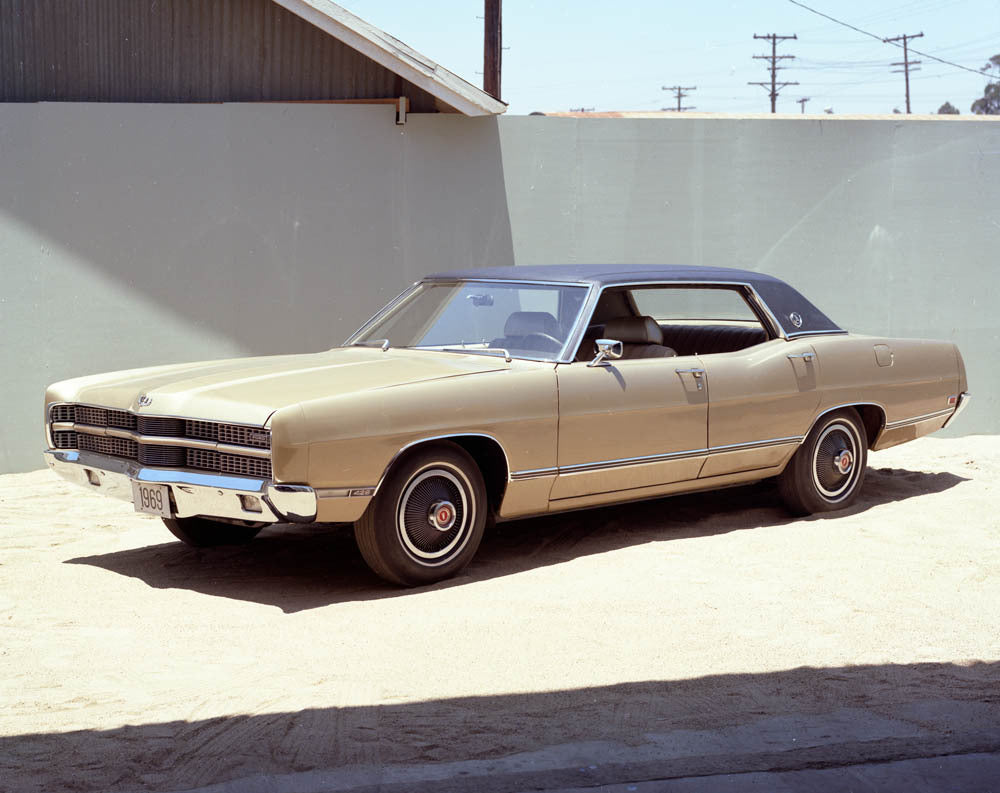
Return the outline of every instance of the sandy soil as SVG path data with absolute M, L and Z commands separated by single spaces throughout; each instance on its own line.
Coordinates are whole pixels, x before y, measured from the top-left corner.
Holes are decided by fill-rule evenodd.
M 241 549 L 195 550 L 176 543 L 156 519 L 135 514 L 130 506 L 76 488 L 46 471 L 0 476 L 0 790 L 184 790 L 255 777 L 264 790 L 320 789 L 406 780 L 392 769 L 430 768 L 453 780 L 491 768 L 497 790 L 558 767 L 611 768 L 603 782 L 661 770 L 664 761 L 695 769 L 742 752 L 749 767 L 808 750 L 822 762 L 1000 749 L 1000 437 L 923 440 L 873 455 L 861 502 L 845 514 L 790 520 L 770 486 L 758 486 L 500 525 L 485 541 L 476 562 L 457 580 L 411 592 L 389 588 L 369 574 L 345 530 L 276 527 Z

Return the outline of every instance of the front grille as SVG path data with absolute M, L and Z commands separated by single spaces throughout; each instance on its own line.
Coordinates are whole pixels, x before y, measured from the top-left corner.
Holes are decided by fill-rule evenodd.
M 176 467 L 185 465 L 185 449 L 181 447 L 166 446 L 149 444 L 138 444 L 138 459 L 141 463 L 154 466 Z
M 268 459 L 226 454 L 220 454 L 220 469 L 223 473 L 227 473 L 271 479 L 271 463 Z
M 54 446 L 60 449 L 77 449 L 77 433 L 74 431 L 57 431 L 52 433 Z
M 180 437 L 184 435 L 184 420 L 175 418 L 156 417 L 148 416 L 138 416 L 138 429 L 141 434 L 146 435 L 174 437 Z
M 108 411 L 104 409 L 80 405 L 76 407 L 76 422 L 81 424 L 104 427 L 107 426 Z
M 272 473 L 270 459 L 205 449 L 154 443 L 156 438 L 183 438 L 258 449 L 269 449 L 271 445 L 270 431 L 260 427 L 210 421 L 159 416 L 136 415 L 128 411 L 85 405 L 64 404 L 51 406 L 49 418 L 51 422 L 72 422 L 81 427 L 109 427 L 136 431 L 150 440 L 141 443 L 133 439 L 90 434 L 76 430 L 60 430 L 51 432 L 54 447 L 61 449 L 77 449 L 134 460 L 146 465 L 164 467 L 186 467 L 192 469 L 271 479 Z
M 52 408 L 52 421 L 71 421 L 89 426 L 108 427 L 113 427 L 125 429 L 135 429 L 137 425 L 137 416 L 126 411 L 93 407 L 81 405 L 60 405 Z
M 256 448 L 270 448 L 270 432 L 265 429 L 241 425 L 221 423 L 197 420 L 186 420 L 183 434 L 187 437 L 216 441 L 232 445 L 246 446 Z
M 54 405 L 50 410 L 50 420 L 54 422 L 75 422 L 76 418 L 76 406 L 69 404 Z
M 219 453 L 213 450 L 191 449 L 186 449 L 186 466 L 193 468 L 212 470 L 220 470 L 219 463 Z
M 79 450 L 91 451 L 111 456 L 122 457 L 129 459 L 137 459 L 138 453 L 138 444 L 134 440 L 128 439 L 91 435 L 84 433 L 77 433 Z
M 133 414 L 119 410 L 107 410 L 107 426 L 112 427 L 134 430 L 137 426 L 137 417 Z

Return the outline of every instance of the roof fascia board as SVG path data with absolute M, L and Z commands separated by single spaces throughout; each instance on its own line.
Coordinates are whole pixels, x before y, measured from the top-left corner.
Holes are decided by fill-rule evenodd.
M 497 115 L 505 112 L 508 106 L 415 51 L 402 42 L 356 16 L 329 0 L 273 0 L 282 7 L 358 51 L 467 116 Z

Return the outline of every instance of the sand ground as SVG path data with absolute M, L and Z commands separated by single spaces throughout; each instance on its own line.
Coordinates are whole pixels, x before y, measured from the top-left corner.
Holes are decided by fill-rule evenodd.
M 47 471 L 0 476 L 0 791 L 293 791 L 366 789 L 515 790 L 742 771 L 791 770 L 841 764 L 1000 751 L 1000 437 L 926 439 L 872 455 L 862 500 L 845 514 L 791 520 L 767 484 L 500 525 L 487 538 L 474 564 L 456 580 L 408 592 L 383 585 L 366 570 L 348 530 L 276 526 L 241 548 L 195 550 L 176 543 L 156 519 L 135 514 L 130 506 L 71 486 Z

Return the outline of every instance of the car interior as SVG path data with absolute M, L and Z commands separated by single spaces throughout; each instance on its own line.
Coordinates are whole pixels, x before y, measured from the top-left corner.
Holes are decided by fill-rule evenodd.
M 722 353 L 741 350 L 768 341 L 772 336 L 738 290 L 678 287 L 649 290 L 632 287 L 605 289 L 595 308 L 589 325 L 575 357 L 575 361 L 591 361 L 595 355 L 595 341 L 600 338 L 614 339 L 623 342 L 622 359 L 636 359 Z M 654 317 L 641 311 L 639 303 L 647 306 L 646 296 L 661 296 L 665 294 L 678 295 L 690 299 L 691 307 L 682 306 L 680 311 L 673 312 L 664 307 L 661 316 Z M 724 297 L 732 300 L 736 310 L 730 307 L 718 313 L 721 318 L 715 318 L 709 310 L 703 316 L 696 316 L 698 303 L 710 290 L 713 294 L 709 297 Z

